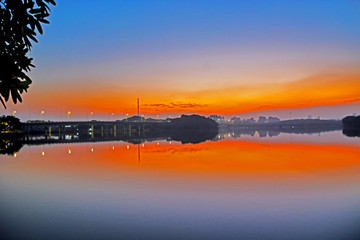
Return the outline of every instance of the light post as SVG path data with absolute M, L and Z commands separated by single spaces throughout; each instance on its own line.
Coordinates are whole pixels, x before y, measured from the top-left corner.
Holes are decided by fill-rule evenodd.
M 91 113 L 87 114 L 87 119 L 91 121 L 92 119 L 93 112 L 89 112 Z
M 14 109 L 13 114 L 13 118 L 15 116 L 16 112 Z
M 127 112 L 126 115 L 126 121 L 127 123 L 128 114 Z
M 43 117 L 44 111 L 42 109 L 41 114 L 41 121 L 43 121 Z
M 67 113 L 67 118 L 69 121 L 69 117 L 71 113 L 69 110 Z

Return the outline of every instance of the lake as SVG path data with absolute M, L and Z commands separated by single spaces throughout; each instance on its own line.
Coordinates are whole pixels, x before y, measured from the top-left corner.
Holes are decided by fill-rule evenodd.
M 360 138 L 345 137 L 340 130 L 311 135 L 281 133 L 275 136 L 260 137 L 258 133 L 253 136 L 230 133 L 222 133 L 214 139 L 195 144 L 183 144 L 179 142 L 160 139 L 135 144 L 119 141 L 74 143 L 63 143 L 47 145 L 24 145 L 15 155 L 0 155 L 0 234 L 6 239 L 233 239 L 355 239 L 360 236 Z

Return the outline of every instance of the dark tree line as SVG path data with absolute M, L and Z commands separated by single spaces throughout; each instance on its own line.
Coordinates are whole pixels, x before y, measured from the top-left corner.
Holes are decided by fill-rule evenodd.
M 18 101 L 22 102 L 21 94 L 28 89 L 32 81 L 27 74 L 35 66 L 31 63 L 33 59 L 28 57 L 27 54 L 32 48 L 32 42 L 37 42 L 36 36 L 38 31 L 41 35 L 43 32 L 41 24 L 47 24 L 50 22 L 46 19 L 49 17 L 50 11 L 49 5 L 57 5 L 53 0 L 0 0 L 0 101 L 6 109 L 5 102 L 9 101 L 10 95 L 15 105 Z
M 343 129 L 343 133 L 348 136 L 355 137 L 355 136 L 360 137 L 360 116 L 348 116 L 342 119 Z

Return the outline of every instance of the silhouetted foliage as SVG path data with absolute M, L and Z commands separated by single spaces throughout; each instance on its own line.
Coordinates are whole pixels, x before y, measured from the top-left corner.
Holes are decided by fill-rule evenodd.
M 348 116 L 342 119 L 343 128 L 346 129 L 360 129 L 360 116 Z
M 50 11 L 49 4 L 56 5 L 53 0 L 0 0 L 0 101 L 6 109 L 5 103 L 9 100 L 10 94 L 15 105 L 18 101 L 22 102 L 21 94 L 27 90 L 32 81 L 26 73 L 30 71 L 32 67 L 36 67 L 31 63 L 33 59 L 26 56 L 31 49 L 32 46 L 31 41 L 37 42 L 36 35 L 36 29 L 41 35 L 43 32 L 41 25 L 43 23 L 47 24 L 50 22 L 46 19 L 49 15 Z
M 216 137 L 218 133 L 218 123 L 213 120 L 212 119 L 197 115 L 182 115 L 181 118 L 177 118 L 170 120 L 172 121 L 168 124 L 169 130 L 168 128 L 168 133 L 171 139 L 177 141 L 181 141 L 181 143 L 199 143 L 208 140 L 210 140 Z
M 343 129 L 343 134 L 350 137 L 360 137 L 360 116 L 348 116 L 342 119 Z
M 218 129 L 218 123 L 217 123 L 213 120 L 212 119 L 197 115 L 189 115 L 191 116 L 186 115 L 182 115 L 181 118 L 178 118 L 172 119 L 169 125 L 173 128 L 177 130 L 195 130 L 197 131 L 201 130 Z
M 19 119 L 13 116 L 4 116 L 0 117 L 0 134 L 3 133 L 12 133 L 21 131 L 22 125 L 22 124 Z

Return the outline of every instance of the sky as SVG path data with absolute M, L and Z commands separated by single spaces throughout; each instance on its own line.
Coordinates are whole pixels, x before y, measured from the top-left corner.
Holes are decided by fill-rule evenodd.
M 43 119 L 65 119 L 69 110 L 73 119 L 97 118 L 101 119 L 124 118 L 126 114 L 136 114 L 136 99 L 140 97 L 140 113 L 146 116 L 175 116 L 194 113 L 204 115 L 217 114 L 242 117 L 275 116 L 282 118 L 311 116 L 325 118 L 341 118 L 347 115 L 360 114 L 360 1 L 309 1 L 217 1 L 213 0 L 181 1 L 156 1 L 82 0 L 76 1 L 58 0 L 56 6 L 52 8 L 49 25 L 44 26 L 44 34 L 38 37 L 39 43 L 34 45 L 31 54 L 37 67 L 29 73 L 33 81 L 28 92 L 23 95 L 23 103 L 14 105 L 9 101 L 6 109 L 0 111 L 10 115 L 15 109 L 17 116 L 24 120 L 40 118 L 40 112 L 44 111 Z

